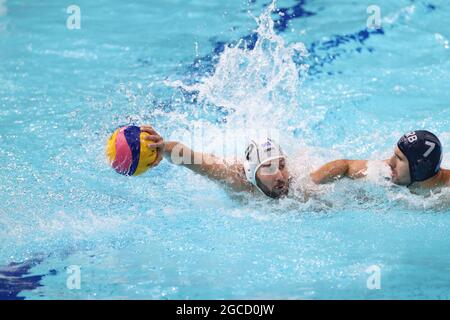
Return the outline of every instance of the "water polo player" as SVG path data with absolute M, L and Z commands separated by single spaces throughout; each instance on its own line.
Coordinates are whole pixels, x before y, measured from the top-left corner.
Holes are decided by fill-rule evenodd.
M 391 158 L 382 162 L 390 167 L 391 173 L 391 181 L 396 184 L 407 186 L 416 190 L 420 189 L 427 190 L 450 186 L 450 170 L 446 170 L 441 168 L 443 152 L 441 143 L 435 135 L 427 131 L 420 130 L 406 134 L 399 140 Z M 319 184 L 329 182 L 344 177 L 357 178 L 361 178 L 366 176 L 368 165 L 368 160 L 337 160 L 326 164 L 312 174 L 311 177 L 314 182 Z
M 222 182 L 236 191 L 259 191 L 269 197 L 277 199 L 286 196 L 289 190 L 290 175 L 286 165 L 286 157 L 277 143 L 270 139 L 267 139 L 262 142 L 251 141 L 246 149 L 243 162 L 237 161 L 231 163 L 223 159 L 210 154 L 196 152 L 179 142 L 171 141 L 164 141 L 162 137 L 150 126 L 142 126 L 141 131 L 148 134 L 144 139 L 149 142 L 148 147 L 155 148 L 158 152 L 158 157 L 152 166 L 158 165 L 163 156 L 172 163 L 186 167 L 195 172 L 214 180 Z

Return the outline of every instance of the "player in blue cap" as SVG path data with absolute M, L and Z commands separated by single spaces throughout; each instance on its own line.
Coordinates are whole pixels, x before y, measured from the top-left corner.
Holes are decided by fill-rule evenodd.
M 384 161 L 391 169 L 391 179 L 393 183 L 410 187 L 426 189 L 433 189 L 441 187 L 450 187 L 450 170 L 446 170 L 441 168 L 443 152 L 441 143 L 436 135 L 428 131 L 418 130 L 404 135 L 398 142 L 393 155 L 390 159 Z M 314 182 L 319 184 L 329 182 L 344 177 L 357 178 L 361 178 L 366 176 L 368 164 L 368 160 L 337 160 L 326 164 L 312 174 L 311 177 Z

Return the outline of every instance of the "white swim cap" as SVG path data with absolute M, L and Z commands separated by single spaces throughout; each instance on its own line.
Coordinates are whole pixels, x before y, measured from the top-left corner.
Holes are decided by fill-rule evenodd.
M 247 180 L 258 188 L 262 192 L 265 194 L 263 190 L 259 187 L 256 181 L 256 174 L 259 168 L 265 163 L 271 161 L 275 159 L 285 158 L 285 155 L 278 144 L 269 138 L 260 142 L 253 141 L 252 139 L 246 149 L 245 154 L 244 167 Z

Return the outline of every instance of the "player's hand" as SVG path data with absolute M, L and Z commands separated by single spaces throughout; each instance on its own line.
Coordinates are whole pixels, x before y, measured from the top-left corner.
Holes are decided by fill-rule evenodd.
M 154 130 L 152 126 L 148 125 L 144 125 L 140 127 L 141 131 L 141 132 L 145 132 L 149 134 L 143 138 L 148 141 L 148 147 L 151 148 L 155 148 L 157 151 L 157 158 L 156 160 L 151 167 L 156 167 L 161 161 L 163 157 L 165 145 L 164 140 L 156 130 Z

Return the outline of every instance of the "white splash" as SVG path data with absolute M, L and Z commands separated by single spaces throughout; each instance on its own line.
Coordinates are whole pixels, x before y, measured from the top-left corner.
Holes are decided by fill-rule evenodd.
M 415 5 L 411 5 L 403 8 L 398 11 L 388 15 L 384 18 L 382 20 L 383 24 L 393 25 L 394 24 L 398 22 L 396 21 L 407 21 L 405 22 L 410 21 L 416 10 L 416 6 Z
M 227 128 L 250 128 L 254 129 L 270 127 L 280 130 L 286 129 L 295 112 L 299 107 L 297 98 L 300 91 L 301 80 L 299 76 L 309 67 L 305 64 L 298 67 L 294 61 L 294 57 L 305 57 L 308 53 L 303 43 L 286 44 L 283 38 L 274 32 L 274 22 L 270 16 L 275 9 L 274 1 L 261 16 L 255 19 L 258 25 L 256 31 L 258 38 L 252 50 L 247 49 L 242 39 L 236 46 L 227 46 L 220 56 L 213 75 L 203 79 L 198 83 L 191 85 L 185 85 L 180 80 L 166 84 L 173 87 L 180 87 L 189 92 L 198 92 L 199 102 L 223 107 L 230 112 L 227 121 Z
M 449 49 L 449 40 L 443 36 L 443 35 L 439 33 L 435 33 L 434 35 L 437 42 L 441 45 L 446 49 Z

